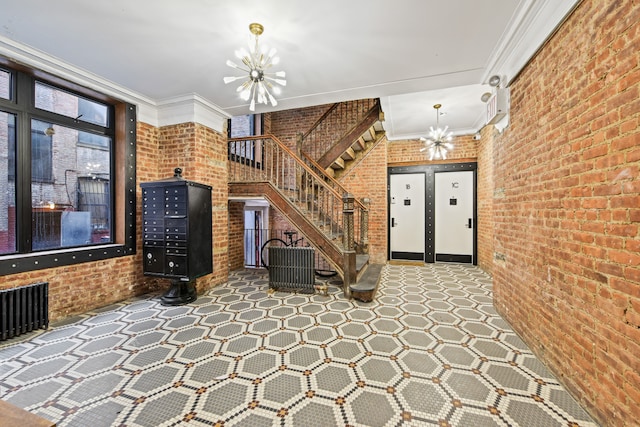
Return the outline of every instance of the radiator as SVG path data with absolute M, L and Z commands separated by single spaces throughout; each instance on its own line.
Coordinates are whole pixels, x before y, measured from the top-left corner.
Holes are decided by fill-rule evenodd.
M 315 277 L 314 273 L 315 269 L 315 262 L 314 249 L 310 247 L 268 247 L 269 265 L 269 288 L 287 288 L 314 292 Z
M 48 312 L 48 283 L 44 282 L 5 290 L 0 290 L 0 340 L 5 340 L 39 328 L 47 329 L 49 323 Z

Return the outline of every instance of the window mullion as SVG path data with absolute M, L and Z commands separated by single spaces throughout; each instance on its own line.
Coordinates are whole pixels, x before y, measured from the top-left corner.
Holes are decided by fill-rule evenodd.
M 28 105 L 33 103 L 32 78 L 22 73 L 17 73 L 16 84 L 16 101 L 22 111 L 17 114 L 16 134 L 16 221 L 16 249 L 18 253 L 26 253 L 31 252 L 32 248 L 31 169 L 31 121 L 29 116 L 25 111 Z

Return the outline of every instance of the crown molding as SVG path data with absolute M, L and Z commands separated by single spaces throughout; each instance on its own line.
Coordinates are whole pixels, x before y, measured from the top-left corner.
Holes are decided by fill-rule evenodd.
M 191 94 L 158 101 L 145 96 L 64 61 L 48 54 L 0 35 L 0 54 L 13 62 L 43 71 L 74 83 L 132 104 L 137 105 L 137 120 L 156 127 L 187 122 L 198 122 L 219 132 L 223 132 L 226 120 L 230 117 L 219 108 L 196 94 Z
M 503 87 L 508 86 L 535 54 L 555 32 L 582 0 L 526 0 L 516 12 L 512 20 L 514 24 L 506 31 L 489 61 L 482 81 L 486 83 L 491 76 L 498 75 L 505 81 Z
M 189 122 L 196 122 L 204 125 L 223 134 L 226 128 L 226 120 L 232 117 L 216 106 L 195 93 L 162 100 L 157 102 L 158 121 L 157 126 L 166 126 Z

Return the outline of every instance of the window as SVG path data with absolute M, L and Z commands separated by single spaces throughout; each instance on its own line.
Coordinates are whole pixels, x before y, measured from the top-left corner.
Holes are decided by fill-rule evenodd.
M 0 111 L 0 255 L 15 252 L 16 246 L 15 209 L 16 203 L 15 182 L 15 115 Z
M 75 85 L 67 86 L 57 78 L 52 78 L 53 84 L 39 71 L 37 79 L 28 71 L 8 71 L 0 70 L 0 275 L 131 254 L 135 249 L 135 107 Z M 115 170 L 125 170 L 124 176 L 115 176 Z
M 0 69 L 0 98 L 10 99 L 11 77 L 11 73 L 5 70 Z
M 41 109 L 63 115 L 72 118 L 77 122 L 80 121 L 105 127 L 109 125 L 108 118 L 108 106 L 98 102 L 89 100 L 85 98 L 51 86 L 40 82 L 35 82 L 35 107 Z
M 229 145 L 229 159 L 241 162 L 244 164 L 250 164 L 260 168 L 262 154 L 261 145 L 259 140 L 251 139 L 237 141 Z M 262 119 L 262 114 L 249 115 L 236 116 L 229 119 L 228 126 L 228 138 L 239 138 L 260 135 L 263 133 Z
M 52 182 L 52 145 L 54 129 L 52 124 L 43 122 L 36 120 L 32 120 L 31 131 L 31 178 L 33 182 Z

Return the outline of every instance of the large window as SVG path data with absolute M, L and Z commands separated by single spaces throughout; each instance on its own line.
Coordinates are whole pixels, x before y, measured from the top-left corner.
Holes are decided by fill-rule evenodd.
M 55 84 L 28 72 L 0 68 L 0 274 L 74 263 L 133 253 L 135 244 L 135 108 L 73 85 L 67 85 L 54 78 Z M 115 176 L 115 170 L 125 170 L 125 176 Z

